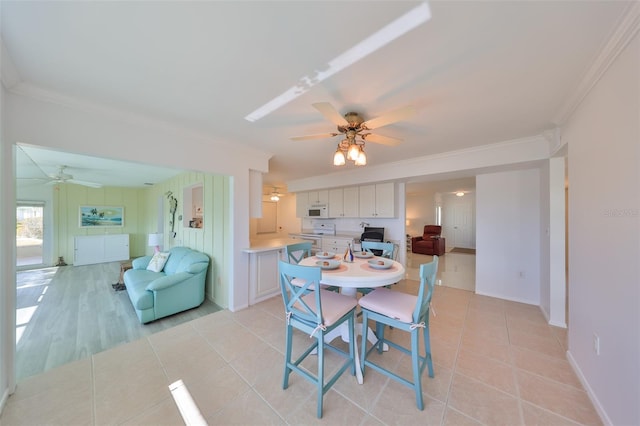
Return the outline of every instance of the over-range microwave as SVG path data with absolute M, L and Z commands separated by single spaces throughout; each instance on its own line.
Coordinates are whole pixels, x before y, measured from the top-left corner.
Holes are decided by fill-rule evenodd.
M 307 213 L 307 217 L 312 218 L 328 218 L 328 208 L 327 204 L 313 204 L 309 206 L 308 205 Z

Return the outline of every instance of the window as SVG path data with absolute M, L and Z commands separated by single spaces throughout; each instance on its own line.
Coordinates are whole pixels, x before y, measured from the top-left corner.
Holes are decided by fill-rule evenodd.
M 43 256 L 43 225 L 44 203 L 36 202 L 32 202 L 26 203 L 18 201 L 16 211 L 16 222 L 17 226 L 16 233 L 16 250 L 17 266 L 41 265 L 44 263 Z

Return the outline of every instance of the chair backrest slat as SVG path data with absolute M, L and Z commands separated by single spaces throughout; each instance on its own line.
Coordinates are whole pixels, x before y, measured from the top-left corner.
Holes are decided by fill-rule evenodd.
M 319 291 L 312 291 L 311 292 L 314 296 L 314 307 L 310 306 L 302 300 L 302 297 L 308 294 L 313 288 L 319 288 L 321 276 L 321 267 L 304 266 L 288 263 L 283 261 L 279 261 L 279 266 L 280 286 L 286 312 L 291 314 L 297 319 L 314 324 L 323 324 L 321 300 Z M 294 277 L 304 282 L 298 285 L 291 283 Z
M 416 324 L 425 319 L 425 317 L 428 313 L 431 299 L 433 294 L 436 278 L 439 260 L 438 256 L 433 256 L 432 262 L 420 265 L 420 285 L 418 295 L 418 300 L 413 315 L 413 320 Z
M 312 242 L 303 242 L 301 243 L 291 244 L 286 246 L 286 252 L 287 262 L 290 263 L 297 264 L 303 259 L 311 256 Z
M 363 251 L 373 252 L 371 250 L 381 250 L 382 252 L 381 257 L 383 257 L 395 260 L 395 244 L 388 242 L 383 242 L 361 241 L 361 247 Z

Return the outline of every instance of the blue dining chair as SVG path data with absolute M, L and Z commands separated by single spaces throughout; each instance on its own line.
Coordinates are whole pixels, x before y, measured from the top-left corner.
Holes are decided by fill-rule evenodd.
M 418 409 L 423 410 L 424 406 L 423 401 L 421 375 L 427 365 L 429 377 L 434 377 L 429 332 L 429 318 L 430 302 L 433 294 L 438 265 L 438 256 L 433 256 L 432 262 L 420 265 L 420 284 L 417 296 L 383 288 L 377 289 L 362 297 L 359 301 L 363 316 L 363 324 L 366 325 L 370 319 L 376 322 L 376 334 L 379 341 L 367 351 L 367 339 L 368 327 L 363 326 L 362 339 L 361 365 L 364 373 L 365 369 L 369 367 L 409 387 L 414 389 Z M 395 349 L 411 356 L 413 381 L 408 380 L 389 370 L 367 359 L 370 354 L 376 349 L 381 354 L 384 342 Z M 398 330 L 409 332 L 411 339 L 411 348 L 407 348 L 389 340 L 384 335 L 384 329 L 386 325 L 391 326 Z M 425 356 L 421 356 L 419 350 L 419 342 L 420 330 L 422 330 L 424 342 Z
M 300 243 L 290 244 L 285 247 L 286 257 L 288 263 L 294 264 L 298 264 L 305 258 L 312 256 L 312 242 L 302 242 Z M 339 292 L 339 287 L 331 286 L 321 285 L 321 288 L 332 291 Z M 297 278 L 293 280 L 294 285 L 300 286 L 303 282 L 301 278 Z M 308 291 L 314 290 L 314 287 L 310 287 Z
M 382 253 L 378 256 L 390 259 L 395 260 L 395 244 L 388 242 L 383 242 L 361 241 L 361 247 L 362 251 L 369 252 L 373 254 L 375 249 L 377 253 Z M 358 288 L 356 292 L 363 294 L 367 294 L 374 290 L 373 288 L 368 288 Z M 388 288 L 390 286 L 384 286 Z
M 349 367 L 351 374 L 355 376 L 355 354 L 354 315 L 357 304 L 357 299 L 327 290 L 309 291 L 310 286 L 319 284 L 321 277 L 321 268 L 297 265 L 279 261 L 280 286 L 285 308 L 286 318 L 286 335 L 285 364 L 283 384 L 283 390 L 288 388 L 290 372 L 295 372 L 315 385 L 317 390 L 317 417 L 321 419 L 323 408 L 323 396 Z M 325 335 L 347 321 L 349 337 L 349 353 L 324 341 Z M 326 348 L 346 358 L 345 362 L 331 378 L 325 383 L 324 372 L 324 352 Z M 296 360 L 292 360 L 293 328 L 295 328 L 309 334 L 313 342 Z M 315 376 L 304 368 L 299 367 L 302 361 L 315 351 L 317 355 L 317 372 Z M 303 279 L 305 283 L 301 286 L 292 283 L 293 277 Z

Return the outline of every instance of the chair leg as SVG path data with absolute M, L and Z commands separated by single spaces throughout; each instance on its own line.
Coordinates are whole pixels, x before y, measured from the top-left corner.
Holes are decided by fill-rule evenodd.
M 287 324 L 285 335 L 286 340 L 285 345 L 285 365 L 283 383 L 283 389 L 287 389 L 288 387 L 289 376 L 292 370 L 289 366 L 291 364 L 292 342 L 292 327 Z
M 366 368 L 365 362 L 367 350 L 368 328 L 368 315 L 366 311 L 362 311 L 363 315 L 362 330 L 361 350 L 360 355 L 360 365 L 362 370 L 363 376 Z
M 323 393 L 324 383 L 324 337 L 323 333 L 319 333 L 318 341 L 317 352 L 318 363 L 317 380 L 317 418 L 322 418 L 323 404 L 323 399 L 324 391 Z
M 382 354 L 383 350 L 384 340 L 384 329 L 385 325 L 383 324 L 384 323 L 376 322 L 376 336 L 378 339 L 377 345 L 377 349 L 379 354 Z
M 432 362 L 432 358 L 430 346 L 430 334 L 428 324 L 423 330 L 425 353 L 427 365 L 429 377 L 434 378 L 434 371 Z
M 423 402 L 421 382 L 421 378 L 419 346 L 419 335 L 418 330 L 411 330 L 411 357 L 412 361 L 413 381 L 416 398 L 416 402 L 418 409 L 422 411 L 424 407 Z
M 349 351 L 351 362 L 351 375 L 354 376 L 356 375 L 355 366 L 355 345 L 357 344 L 357 340 L 354 331 L 355 322 L 353 316 L 350 316 L 348 320 L 349 334 Z

